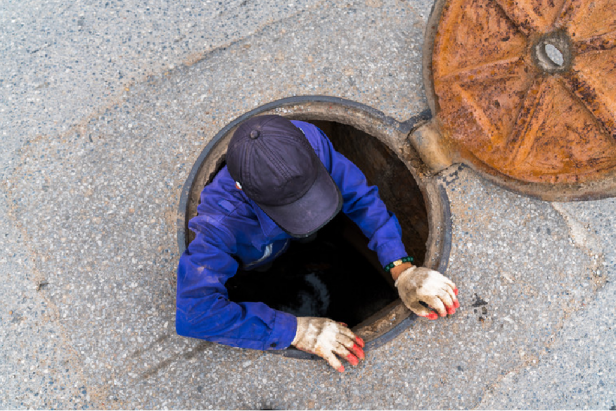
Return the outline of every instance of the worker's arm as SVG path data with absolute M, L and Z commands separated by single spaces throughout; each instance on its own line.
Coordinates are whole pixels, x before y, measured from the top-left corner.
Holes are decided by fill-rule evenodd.
M 228 301 L 225 282 L 237 272 L 238 264 L 231 255 L 235 252 L 235 237 L 222 225 L 215 221 L 211 224 L 207 224 L 207 216 L 199 216 L 191 221 L 191 228 L 196 232 L 196 236 L 180 259 L 178 271 L 176 323 L 177 334 L 189 337 L 198 338 L 231 346 L 264 350 L 284 349 L 292 344 L 297 348 L 320 356 L 338 371 L 345 371 L 336 355 L 344 358 L 352 364 L 357 365 L 359 360 L 364 358 L 363 350 L 364 342 L 344 325 L 325 318 L 298 317 L 272 309 L 262 303 L 235 303 Z
M 376 252 L 382 266 L 406 256 L 405 248 L 401 240 L 401 228 L 397 219 L 393 213 L 389 212 L 378 194 L 378 188 L 374 186 L 369 186 L 364 175 L 357 166 L 341 154 L 335 151 L 326 136 L 322 134 L 318 154 L 340 190 L 342 195 L 343 201 L 342 211 L 357 225 L 369 240 L 368 248 Z
M 365 175 L 356 165 L 334 149 L 330 141 L 321 130 L 313 126 L 318 134 L 318 140 L 313 144 L 318 155 L 340 190 L 344 201 L 342 210 L 361 230 L 369 240 L 368 247 L 376 252 L 382 267 L 407 255 L 402 239 L 402 231 L 399 223 L 395 215 L 389 211 L 379 196 L 377 187 L 368 185 Z
M 377 253 L 380 263 L 385 266 L 407 255 L 402 241 L 402 231 L 396 216 L 387 210 L 386 206 L 380 198 L 376 186 L 369 186 L 364 175 L 358 167 L 340 153 L 336 152 L 330 141 L 321 130 L 316 127 L 321 137 L 312 145 L 340 189 L 344 200 L 343 210 L 360 228 L 369 240 L 369 248 Z M 423 267 L 416 267 L 409 263 L 404 263 L 390 271 L 403 302 L 412 312 L 429 319 L 437 319 L 437 314 L 421 304 L 422 301 L 427 304 L 442 316 L 455 313 L 455 309 L 459 307 L 456 285 L 446 277 L 436 271 Z
M 225 282 L 236 273 L 239 264 L 232 256 L 236 249 L 235 235 L 219 222 L 208 223 L 205 217 L 200 216 L 202 220 L 197 224 L 191 221 L 192 228 L 196 230 L 196 237 L 181 257 L 178 268 L 176 326 L 177 333 L 184 336 L 202 339 L 231 346 L 263 350 L 275 350 L 287 348 L 295 337 L 297 326 L 296 316 L 272 309 L 262 303 L 251 302 L 245 303 L 229 302 Z

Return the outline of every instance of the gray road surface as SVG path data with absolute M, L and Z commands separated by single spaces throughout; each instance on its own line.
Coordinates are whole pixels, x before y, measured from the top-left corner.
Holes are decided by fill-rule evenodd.
M 181 338 L 174 331 L 175 271 L 178 259 L 175 217 L 181 187 L 200 150 L 218 131 L 236 117 L 269 101 L 296 95 L 334 95 L 367 104 L 401 121 L 427 108 L 421 81 L 422 38 L 431 3 L 393 0 L 339 1 L 306 0 L 272 1 L 58 1 L 24 0 L 0 4 L 0 323 L 0 408 L 616 408 L 616 308 L 615 199 L 554 205 L 512 193 L 491 184 L 466 167 L 453 167 L 440 178 L 450 197 L 454 224 L 452 254 L 447 274 L 459 285 L 462 307 L 454 317 L 435 322 L 419 321 L 395 340 L 369 353 L 365 363 L 340 375 L 323 362 L 303 361 Z

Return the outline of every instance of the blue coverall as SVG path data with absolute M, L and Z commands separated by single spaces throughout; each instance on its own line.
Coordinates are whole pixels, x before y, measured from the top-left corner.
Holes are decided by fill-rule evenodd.
M 237 187 L 225 166 L 203 190 L 197 216 L 190 220 L 189 227 L 197 235 L 180 258 L 177 279 L 177 296 L 176 329 L 178 334 L 237 347 L 263 350 L 284 349 L 290 345 L 295 336 L 297 321 L 293 315 L 272 309 L 262 303 L 253 302 L 239 303 L 229 302 L 225 282 L 234 276 L 240 266 L 247 270 L 268 263 L 285 251 L 292 237 L 285 232 Z M 355 165 L 341 154 L 335 151 L 330 141 L 320 129 L 306 122 L 293 121 L 294 125 L 302 130 L 342 193 L 343 203 L 342 211 L 356 223 L 369 240 L 369 248 L 377 253 L 380 263 L 384 266 L 407 255 L 401 240 L 401 228 L 397 219 L 386 207 L 378 195 L 378 187 L 368 186 L 365 176 Z

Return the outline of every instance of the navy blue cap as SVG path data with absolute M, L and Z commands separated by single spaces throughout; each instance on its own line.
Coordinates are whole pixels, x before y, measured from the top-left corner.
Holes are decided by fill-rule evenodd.
M 286 118 L 275 115 L 252 117 L 240 125 L 229 143 L 226 160 L 229 173 L 246 195 L 251 199 L 284 230 L 294 237 L 305 237 L 311 235 L 327 223 L 340 211 L 343 201 L 339 189 L 322 163 L 302 131 Z

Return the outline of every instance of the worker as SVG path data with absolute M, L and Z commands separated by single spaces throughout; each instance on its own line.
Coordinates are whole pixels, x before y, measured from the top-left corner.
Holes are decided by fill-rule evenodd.
M 459 306 L 456 285 L 437 271 L 414 266 L 401 240 L 401 228 L 395 215 L 388 211 L 375 186 L 369 186 L 363 173 L 351 162 L 335 150 L 326 135 L 314 125 L 300 121 L 291 121 L 278 115 L 265 115 L 251 118 L 239 125 L 229 144 L 225 165 L 203 190 L 197 216 L 190 220 L 189 227 L 196 236 L 181 257 L 178 266 L 176 326 L 178 334 L 236 347 L 264 350 L 281 350 L 290 346 L 323 357 L 335 370 L 344 371 L 340 357 L 355 365 L 364 358 L 364 341 L 343 324 L 327 318 L 299 317 L 273 309 L 260 302 L 230 302 L 225 284 L 239 270 L 261 270 L 286 251 L 291 240 L 310 238 L 342 210 L 362 231 L 369 240 L 368 247 L 376 253 L 385 270 L 391 274 L 403 303 L 416 314 L 431 320 L 454 313 Z

